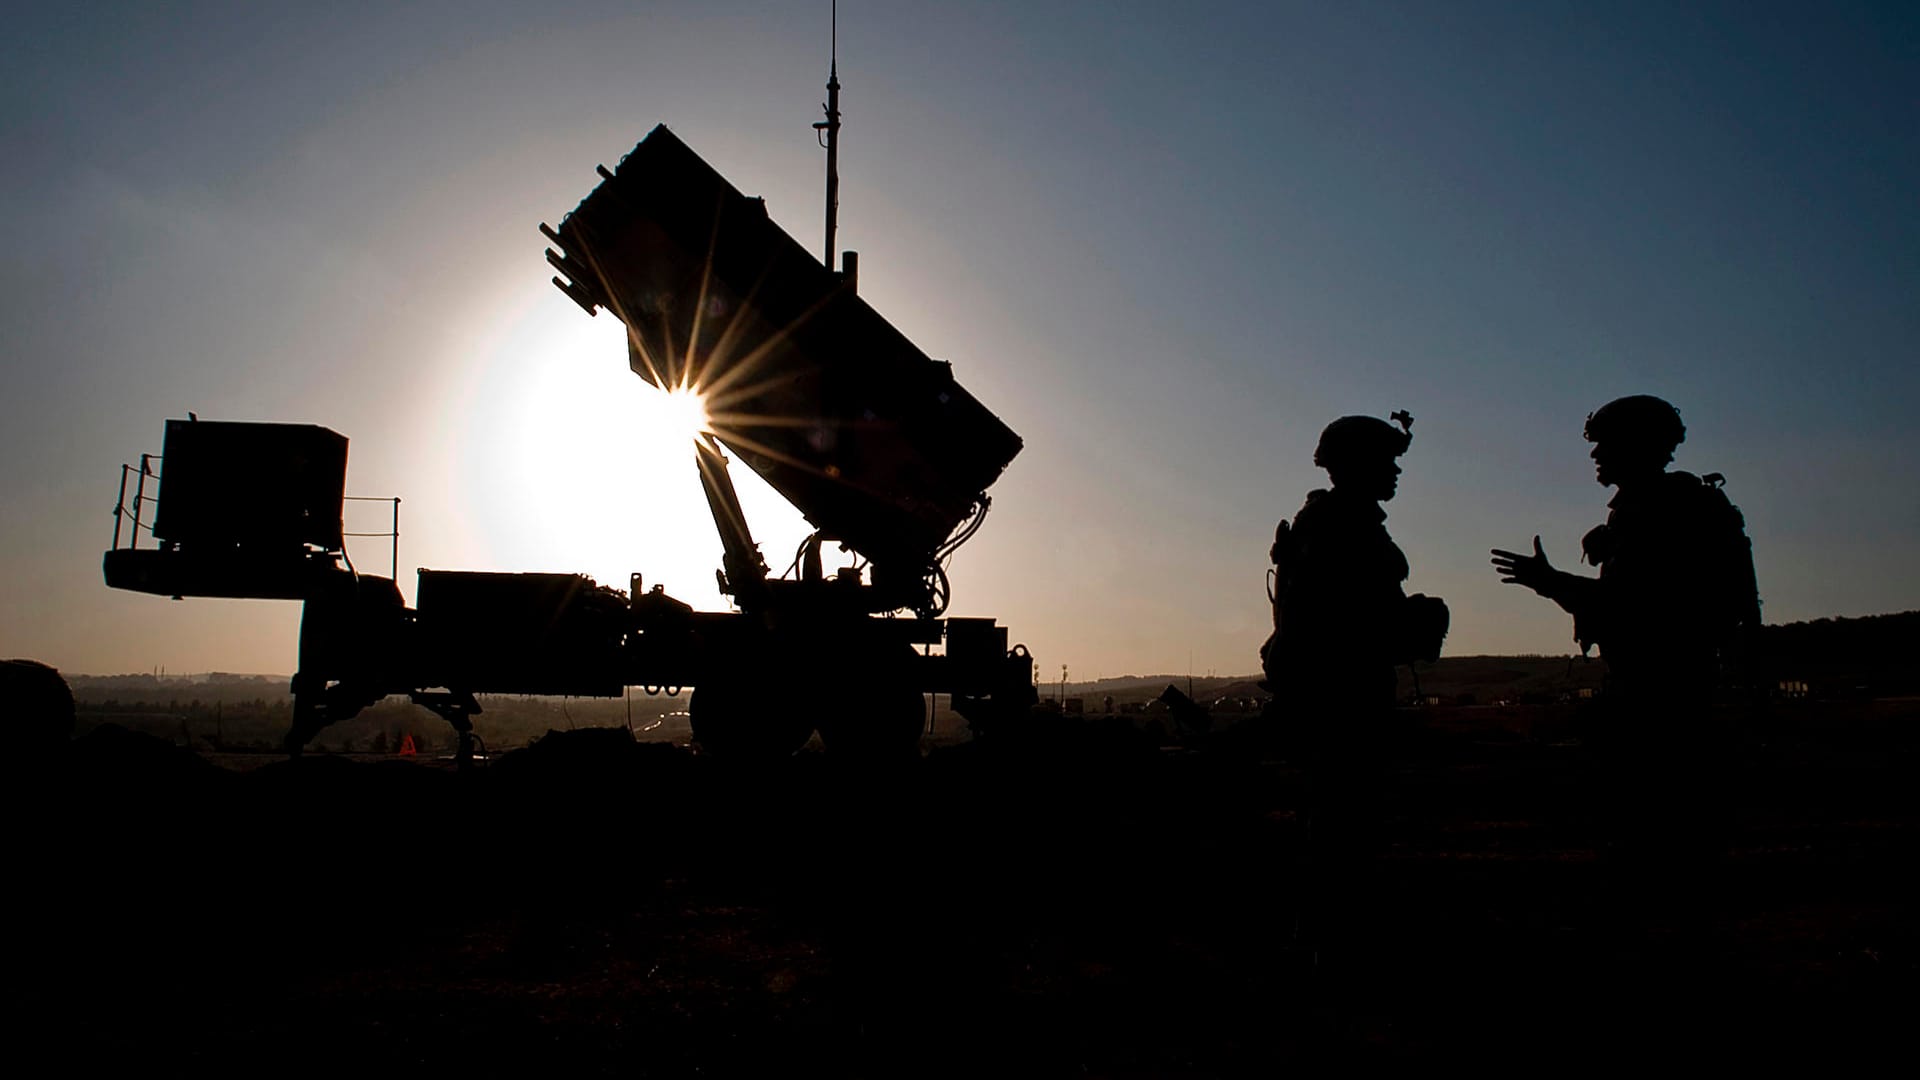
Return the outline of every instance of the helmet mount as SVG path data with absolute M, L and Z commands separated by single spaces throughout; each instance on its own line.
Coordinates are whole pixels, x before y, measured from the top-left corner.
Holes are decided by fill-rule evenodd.
M 1369 416 L 1345 416 L 1335 420 L 1324 429 L 1314 452 L 1314 464 L 1327 469 L 1341 468 L 1353 463 L 1388 462 L 1406 452 L 1411 442 L 1412 415 L 1403 409 L 1390 414 L 1394 424 Z

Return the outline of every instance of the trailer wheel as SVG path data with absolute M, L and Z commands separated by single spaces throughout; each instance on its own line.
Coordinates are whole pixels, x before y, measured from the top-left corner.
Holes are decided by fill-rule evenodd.
M 927 702 L 921 690 L 914 684 L 909 664 L 884 673 L 844 695 L 820 720 L 821 739 L 829 754 L 844 760 L 900 761 L 917 759 L 927 724 Z M 907 659 L 913 659 L 909 649 Z
M 921 741 L 926 725 L 926 706 L 924 696 L 912 690 L 897 690 L 886 695 L 874 694 L 862 695 L 821 721 L 820 732 L 824 747 L 834 758 L 866 761 L 898 761 L 917 760 Z
M 790 757 L 801 749 L 814 732 L 813 714 L 795 707 L 790 695 L 777 694 L 767 680 L 742 676 L 695 686 L 689 702 L 689 722 L 693 736 L 703 752 L 729 760 L 776 760 Z

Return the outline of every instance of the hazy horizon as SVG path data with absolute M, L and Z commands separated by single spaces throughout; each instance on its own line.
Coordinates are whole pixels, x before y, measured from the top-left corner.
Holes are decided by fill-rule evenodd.
M 1722 474 L 1749 523 L 1767 623 L 1920 609 L 1920 501 L 1912 497 L 1920 327 L 1920 8 L 1903 5 L 1182 4 L 842 3 L 841 247 L 862 254 L 861 294 L 1024 438 L 982 531 L 953 562 L 953 615 L 994 616 L 1037 655 L 1042 682 L 1132 671 L 1253 672 L 1269 620 L 1262 582 L 1273 525 L 1326 480 L 1309 459 L 1320 428 L 1339 415 L 1411 410 L 1415 436 L 1387 525 L 1413 564 L 1408 589 L 1446 597 L 1454 615 L 1447 656 L 1574 652 L 1567 616 L 1493 575 L 1486 552 L 1541 537 L 1557 565 L 1579 570 L 1579 538 L 1607 514 L 1579 430 L 1588 411 L 1628 392 L 1667 396 L 1689 428 L 1675 467 Z M 549 284 L 537 223 L 558 221 L 649 128 L 662 121 L 811 250 L 819 245 L 823 155 L 813 138 L 827 67 L 827 3 L 277 5 L 60 6 L 16 12 L 0 71 L 0 169 L 9 193 L 0 316 L 9 358 L 0 479 L 0 651 L 80 673 L 292 669 L 300 610 L 294 602 L 165 599 L 107 589 L 99 574 L 120 463 L 156 450 L 168 417 L 318 423 L 350 437 L 349 494 L 403 497 L 400 586 L 413 599 L 413 568 L 583 572 L 617 587 L 635 570 L 698 608 L 723 609 L 711 579 L 720 551 L 692 466 L 635 429 L 649 391 L 627 371 L 618 323 L 588 318 Z M 807 527 L 778 497 L 750 482 L 742 496 L 768 562 L 782 567 Z M 384 541 L 352 548 L 362 569 L 386 570 Z

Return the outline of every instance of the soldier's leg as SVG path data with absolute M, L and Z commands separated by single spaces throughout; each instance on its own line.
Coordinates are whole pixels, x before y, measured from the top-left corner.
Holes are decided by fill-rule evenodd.
M 1709 703 L 1695 696 L 1678 693 L 1670 686 L 1635 695 L 1615 695 L 1607 710 L 1605 731 L 1595 739 L 1597 793 L 1602 831 L 1603 913 L 1617 931 L 1635 939 L 1653 932 L 1667 938 L 1700 934 L 1713 901 L 1719 844 L 1717 827 L 1722 749 L 1711 736 Z
M 1380 848 L 1384 767 L 1375 740 L 1369 738 L 1361 717 L 1343 714 L 1318 727 L 1309 760 L 1310 800 L 1307 827 L 1307 879 L 1302 917 L 1302 943 L 1319 954 L 1346 962 L 1368 951 L 1374 938 L 1374 864 Z

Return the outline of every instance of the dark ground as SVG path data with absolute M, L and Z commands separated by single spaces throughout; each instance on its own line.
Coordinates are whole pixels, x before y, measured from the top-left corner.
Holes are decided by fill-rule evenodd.
M 1089 725 L 1003 744 L 941 747 L 910 768 L 865 775 L 812 753 L 770 769 L 737 769 L 610 728 L 568 732 L 464 775 L 426 764 L 316 757 L 237 772 L 110 726 L 75 741 L 54 768 L 19 769 L 11 980 L 19 1055 L 83 1072 L 108 1061 L 264 1072 L 712 1075 L 798 1071 L 834 1074 L 1270 1075 L 1294 1063 L 1404 1056 L 1564 1068 L 1597 1059 L 1652 1063 L 1673 1054 L 1760 1061 L 1809 1052 L 1833 1061 L 1910 1048 L 1920 953 L 1910 876 L 1920 844 L 1914 792 L 1920 711 L 1908 703 L 1842 725 L 1808 710 L 1747 731 L 1733 750 L 1731 851 L 1703 924 L 1664 908 L 1632 921 L 1608 911 L 1580 745 L 1428 733 L 1398 766 L 1369 954 L 1329 969 L 1291 942 L 1300 889 L 1299 770 L 1230 749 L 1167 751 Z

